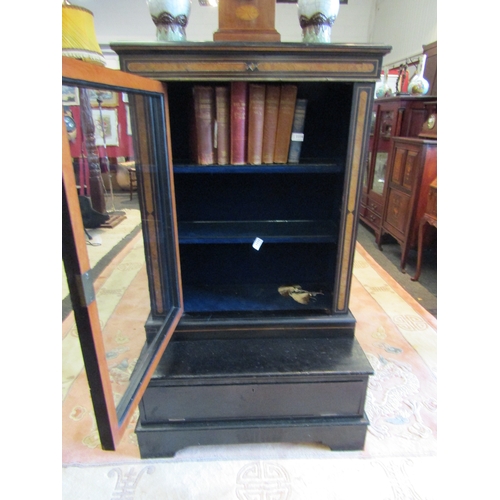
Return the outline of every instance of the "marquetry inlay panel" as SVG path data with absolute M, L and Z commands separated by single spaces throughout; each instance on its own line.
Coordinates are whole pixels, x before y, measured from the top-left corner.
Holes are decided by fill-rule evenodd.
M 406 150 L 401 149 L 397 148 L 395 152 L 394 165 L 392 174 L 391 179 L 392 182 L 399 184 L 401 183 L 402 173 L 406 156 Z
M 392 225 L 396 229 L 402 233 L 404 232 L 407 219 L 407 215 L 410 198 L 405 194 L 395 190 L 391 190 L 389 197 L 389 204 L 386 218 L 388 223 Z
M 362 170 L 362 164 L 364 149 L 365 151 L 363 140 L 368 117 L 368 106 L 370 102 L 369 90 L 361 87 L 354 98 L 357 109 L 354 132 L 352 139 L 352 167 L 349 179 L 349 184 L 347 188 L 347 207 L 344 224 L 344 238 L 341 253 L 341 257 L 340 274 L 336 307 L 338 311 L 346 310 L 348 306 L 348 302 L 353 261 L 353 248 L 355 241 L 355 233 L 357 217 L 356 211 L 358 200 L 358 192 L 360 188 L 360 174 Z
M 412 189 L 413 181 L 415 175 L 416 163 L 418 152 L 408 151 L 407 158 L 406 158 L 404 174 L 402 186 L 408 189 Z
M 136 158 L 137 175 L 139 179 L 138 187 L 141 191 L 140 201 L 141 206 L 143 233 L 148 236 L 144 238 L 147 254 L 152 257 L 147 261 L 150 282 L 152 311 L 159 316 L 164 313 L 162 274 L 160 268 L 160 229 L 158 225 L 158 209 L 156 205 L 156 184 L 153 178 L 156 166 L 150 150 L 151 146 L 148 134 L 140 133 L 136 139 Z M 149 127 L 145 102 L 142 98 L 131 97 L 134 103 L 133 114 L 136 121 L 138 130 L 146 131 Z

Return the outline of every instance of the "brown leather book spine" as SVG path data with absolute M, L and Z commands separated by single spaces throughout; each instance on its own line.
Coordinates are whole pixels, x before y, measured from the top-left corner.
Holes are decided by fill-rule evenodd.
M 236 81 L 231 83 L 230 110 L 231 110 L 230 119 L 230 141 L 231 145 L 230 152 L 230 158 L 231 164 L 237 165 L 246 164 L 246 158 L 247 121 L 248 103 L 247 95 L 248 87 L 248 83 L 243 81 Z
M 214 139 L 215 112 L 214 91 L 213 87 L 195 85 L 193 89 L 195 116 L 198 162 L 201 165 L 209 165 L 215 163 Z
M 276 136 L 276 141 L 274 153 L 274 163 L 284 164 L 287 163 L 290 142 L 297 94 L 297 85 L 292 85 L 284 84 L 281 89 L 280 102 L 278 116 L 278 122 Z
M 280 85 L 267 84 L 266 91 L 264 116 L 263 139 L 262 164 L 272 164 L 274 161 L 274 153 L 276 134 L 278 119 L 278 114 L 280 95 Z
M 264 121 L 265 94 L 266 90 L 265 84 L 249 84 L 248 113 L 248 127 L 247 150 L 247 162 L 251 164 L 262 164 L 262 159 L 263 133 Z
M 230 135 L 229 122 L 230 124 L 229 115 L 230 106 L 229 99 L 229 86 L 216 86 L 215 90 L 216 106 L 216 139 L 217 163 L 223 165 L 229 164 L 229 147 Z

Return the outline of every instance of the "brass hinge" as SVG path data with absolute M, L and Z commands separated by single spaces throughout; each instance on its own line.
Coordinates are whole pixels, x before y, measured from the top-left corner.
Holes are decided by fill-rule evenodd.
M 78 294 L 80 298 L 80 303 L 82 307 L 86 307 L 90 305 L 95 299 L 95 294 L 93 285 L 93 281 L 90 270 L 82 275 L 75 275 L 75 280 L 78 291 Z

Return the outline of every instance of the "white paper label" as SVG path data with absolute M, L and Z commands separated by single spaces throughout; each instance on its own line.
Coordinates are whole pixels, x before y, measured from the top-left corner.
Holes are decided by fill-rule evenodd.
M 291 138 L 292 141 L 299 142 L 303 142 L 304 140 L 304 134 L 302 133 L 292 133 Z
M 260 248 L 263 242 L 263 240 L 257 237 L 254 241 L 252 245 L 253 248 L 258 251 Z

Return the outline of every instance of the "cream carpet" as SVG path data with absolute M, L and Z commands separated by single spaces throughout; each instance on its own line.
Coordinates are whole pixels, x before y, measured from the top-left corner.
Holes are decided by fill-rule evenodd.
M 364 450 L 353 452 L 332 452 L 323 445 L 312 443 L 255 444 L 191 447 L 181 450 L 172 458 L 141 461 L 134 431 L 136 414 L 116 452 L 105 452 L 100 449 L 94 420 L 71 317 L 63 323 L 63 343 L 72 337 L 71 361 L 63 364 L 63 405 L 62 490 L 64 500 L 127 500 L 150 499 L 215 500 L 236 499 L 240 500 L 405 499 L 420 500 L 437 498 L 437 327 L 436 320 L 405 292 L 389 275 L 384 272 L 358 244 L 356 254 L 350 308 L 357 320 L 356 335 L 376 373 L 370 379 L 366 405 L 366 411 L 370 421 Z M 127 257 L 139 242 L 135 241 L 127 245 Z M 100 285 L 105 289 L 107 280 Z

